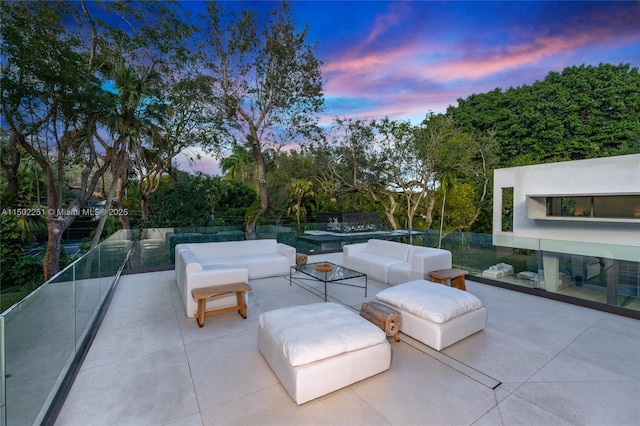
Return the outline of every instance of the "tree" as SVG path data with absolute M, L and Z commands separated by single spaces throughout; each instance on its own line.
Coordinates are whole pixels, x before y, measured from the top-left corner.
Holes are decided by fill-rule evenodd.
M 303 203 L 305 196 L 311 196 L 314 194 L 313 189 L 313 182 L 309 180 L 299 179 L 294 178 L 290 181 L 289 188 L 294 199 L 294 203 L 288 208 L 287 213 L 289 214 L 294 213 L 296 218 L 297 224 L 300 225 L 300 216 L 306 216 L 307 210 Z
M 181 171 L 176 171 L 174 180 L 167 176 L 163 176 L 157 192 L 149 204 L 150 216 L 146 226 L 159 227 L 182 227 L 224 225 L 242 225 L 247 208 L 258 197 L 254 190 L 237 181 L 219 177 L 211 177 L 201 174 L 193 176 Z
M 230 155 L 221 159 L 220 164 L 222 170 L 226 177 L 239 180 L 246 183 L 250 181 L 254 180 L 255 170 L 252 152 L 245 147 L 246 146 L 234 146 Z
M 429 177 L 423 183 L 423 188 L 428 194 L 425 198 L 426 202 L 421 212 L 427 224 L 431 224 L 433 220 L 433 210 L 435 206 L 435 194 L 439 187 L 444 194 L 449 187 L 456 188 L 455 182 L 470 184 L 474 189 L 474 202 L 477 207 L 475 213 L 467 223 L 459 223 L 457 228 L 461 229 L 471 226 L 478 216 L 487 196 L 487 188 L 490 178 L 490 172 L 493 160 L 494 143 L 492 137 L 475 137 L 464 131 L 450 114 L 429 114 L 415 130 L 416 136 L 414 157 L 419 160 L 417 166 L 422 172 L 422 176 Z M 444 214 L 444 198 L 443 196 L 442 214 Z
M 255 229 L 258 218 L 269 208 L 269 195 L 267 181 L 267 165 L 264 157 L 265 147 L 275 148 L 300 137 L 309 139 L 318 134 L 317 119 L 323 104 L 320 62 L 314 55 L 314 48 L 307 43 L 307 29 L 297 31 L 291 20 L 290 6 L 286 3 L 271 13 L 269 23 L 259 31 L 256 14 L 245 11 L 224 16 L 217 3 L 213 2 L 207 4 L 208 18 L 208 30 L 207 45 L 209 57 L 209 70 L 217 81 L 216 89 L 219 93 L 219 109 L 224 112 L 224 123 L 234 136 L 226 142 L 242 145 L 251 150 L 257 170 L 260 203 L 255 214 L 247 219 L 247 238 L 255 238 Z
M 138 191 L 140 195 L 142 220 L 148 220 L 148 209 L 149 197 L 157 191 L 163 174 L 171 171 L 175 157 L 187 148 L 198 145 L 205 147 L 209 144 L 209 136 L 219 130 L 218 116 L 212 108 L 211 78 L 202 74 L 193 77 L 187 76 L 175 82 L 159 95 L 145 105 L 145 127 L 140 136 L 140 144 L 134 155 L 133 164 L 138 177 Z
M 2 109 L 10 134 L 9 152 L 15 152 L 12 147 L 20 145 L 42 167 L 47 183 L 47 215 L 48 242 L 43 265 L 45 280 L 58 272 L 62 234 L 72 223 L 82 206 L 94 195 L 103 175 L 110 170 L 120 176 L 128 159 L 127 154 L 136 119 L 131 112 L 136 112 L 136 108 L 124 110 L 127 116 L 121 116 L 123 126 L 111 134 L 114 138 L 106 138 L 105 126 L 118 108 L 115 96 L 103 88 L 114 64 L 126 62 L 144 67 L 149 74 L 162 70 L 169 72 L 170 57 L 174 64 L 183 63 L 175 60 L 183 50 L 181 40 L 189 35 L 189 26 L 176 17 L 173 5 L 169 3 L 142 2 L 131 5 L 120 2 L 89 5 L 85 1 L 78 2 L 2 2 Z M 70 184 L 65 173 L 72 164 L 83 167 L 77 181 Z M 105 20 L 94 19 L 92 13 L 94 7 L 104 7 Z M 65 201 L 63 192 L 68 184 L 77 191 L 72 199 Z M 129 101 L 139 102 L 135 89 Z
M 500 157 L 499 166 L 506 167 L 628 154 L 640 152 L 640 97 L 636 96 L 640 88 L 640 76 L 638 68 L 625 64 L 601 64 L 597 66 L 584 65 L 567 67 L 561 72 L 551 72 L 541 81 L 504 91 L 498 88 L 488 93 L 474 94 L 464 99 L 458 99 L 458 106 L 449 108 L 449 112 L 469 132 L 479 135 L 487 135 L 491 130 L 500 146 Z
M 344 206 L 349 210 L 382 213 L 392 228 L 397 229 L 395 214 L 398 206 L 394 192 L 387 188 L 385 179 L 380 179 L 384 171 L 384 165 L 381 161 L 381 157 L 376 145 L 375 121 L 344 118 L 335 118 L 327 141 L 316 144 L 313 149 L 313 153 L 316 163 L 322 165 L 318 179 L 319 187 L 337 201 L 338 206 Z
M 10 135 L 10 147 L 15 156 L 14 146 L 20 145 L 42 168 L 47 181 L 47 215 L 48 243 L 43 262 L 44 279 L 50 279 L 59 269 L 62 234 L 74 220 L 80 208 L 92 195 L 98 181 L 108 168 L 114 151 L 105 152 L 103 164 L 98 166 L 98 153 L 95 146 L 96 114 L 101 114 L 105 108 L 105 99 L 95 74 L 94 53 L 97 47 L 93 38 L 89 45 L 83 44 L 81 35 L 66 30 L 63 23 L 66 18 L 79 18 L 80 12 L 64 3 L 26 2 L 2 2 L 2 49 L 5 60 L 2 68 L 1 83 L 2 91 L 1 100 L 3 113 Z M 81 180 L 76 197 L 63 207 L 63 191 L 65 187 L 65 167 L 72 161 L 82 166 Z
M 414 218 L 420 210 L 424 200 L 428 200 L 431 195 L 430 188 L 433 171 L 429 164 L 427 158 L 418 157 L 418 142 L 413 128 L 409 122 L 398 122 L 386 118 L 375 125 L 381 145 L 380 161 L 383 165 L 380 179 L 384 184 L 389 197 L 397 196 L 402 199 L 406 214 L 406 227 L 414 230 Z
M 156 191 L 160 176 L 171 169 L 174 157 L 188 146 L 202 142 L 201 133 L 207 129 L 202 118 L 208 111 L 205 107 L 210 99 L 210 85 L 202 82 L 208 78 L 191 74 L 191 56 L 187 43 L 194 29 L 180 14 L 180 9 L 171 2 L 162 3 L 143 2 L 130 5 L 121 3 L 105 4 L 105 10 L 123 17 L 119 26 L 105 27 L 102 42 L 113 50 L 115 65 L 103 67 L 117 92 L 114 107 L 106 120 L 112 137 L 119 145 L 126 146 L 128 155 L 119 155 L 112 168 L 114 186 L 110 192 L 117 191 L 114 201 L 116 207 L 122 207 L 122 189 L 131 168 L 139 176 L 138 183 L 143 221 L 148 219 L 148 198 Z M 123 228 L 129 228 L 127 216 L 119 216 Z

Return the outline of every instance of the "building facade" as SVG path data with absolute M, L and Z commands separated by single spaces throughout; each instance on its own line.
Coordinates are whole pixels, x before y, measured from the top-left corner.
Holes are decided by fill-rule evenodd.
M 554 292 L 570 292 L 572 287 L 583 287 L 583 293 L 588 288 L 605 303 L 621 306 L 631 303 L 640 303 L 640 158 L 639 154 L 518 167 L 494 170 L 493 226 L 493 242 L 495 246 L 517 250 L 536 250 L 540 255 L 539 270 L 526 272 L 536 274 L 539 288 Z

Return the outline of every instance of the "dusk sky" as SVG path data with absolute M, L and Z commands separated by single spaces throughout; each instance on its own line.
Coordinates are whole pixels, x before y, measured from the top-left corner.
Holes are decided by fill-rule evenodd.
M 317 56 L 322 60 L 326 109 L 320 124 L 327 125 L 335 117 L 408 119 L 417 124 L 429 111 L 444 112 L 449 105 L 457 105 L 457 99 L 499 88 L 506 89 L 530 84 L 543 79 L 551 71 L 561 72 L 566 66 L 603 63 L 640 65 L 640 3 L 633 1 L 532 1 L 480 1 L 464 2 L 406 1 L 297 1 L 290 3 L 298 28 L 308 25 L 310 42 L 318 42 Z M 279 6 L 279 2 L 224 2 L 228 6 L 237 4 L 262 11 Z M 183 2 L 193 9 L 196 3 Z

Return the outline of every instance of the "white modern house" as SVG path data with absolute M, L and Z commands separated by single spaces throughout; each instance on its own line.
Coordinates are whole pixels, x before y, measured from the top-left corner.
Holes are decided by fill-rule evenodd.
M 555 293 L 567 286 L 579 286 L 598 275 L 606 286 L 606 303 L 617 305 L 620 297 L 640 298 L 640 154 L 500 169 L 494 171 L 493 244 L 500 247 L 535 250 L 541 254 L 541 270 L 537 271 L 539 287 Z

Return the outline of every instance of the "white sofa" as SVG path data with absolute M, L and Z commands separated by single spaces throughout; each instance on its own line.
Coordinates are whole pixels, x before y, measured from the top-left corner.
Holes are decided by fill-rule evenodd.
M 574 278 L 579 277 L 584 281 L 592 278 L 599 275 L 601 271 L 601 266 L 599 258 L 590 256 L 571 255 L 572 274 Z
M 368 277 L 384 283 L 395 285 L 418 279 L 429 279 L 429 272 L 440 269 L 451 269 L 452 261 L 451 252 L 445 250 L 418 246 L 377 239 L 371 239 L 364 243 L 352 244 L 343 246 L 343 264 L 348 268 L 361 272 L 366 273 Z
M 197 304 L 191 295 L 191 290 L 195 288 L 239 282 L 247 282 L 252 279 L 289 274 L 289 267 L 296 264 L 296 251 L 294 247 L 279 243 L 273 239 L 256 240 L 178 244 L 175 251 L 176 281 L 188 316 L 193 317 L 197 310 Z M 207 310 L 235 306 L 237 302 L 235 293 L 210 300 L 207 304 Z

